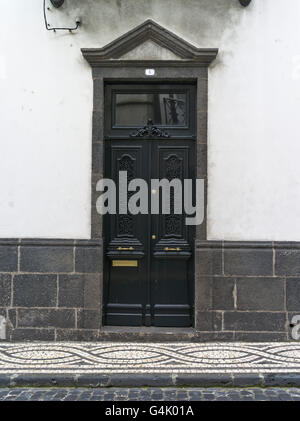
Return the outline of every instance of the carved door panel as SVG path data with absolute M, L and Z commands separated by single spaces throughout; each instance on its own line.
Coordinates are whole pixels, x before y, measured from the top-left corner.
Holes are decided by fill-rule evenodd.
M 127 171 L 128 184 L 133 179 L 140 178 L 146 181 L 148 186 L 149 213 L 144 215 L 120 214 L 117 206 L 117 215 L 104 215 L 104 296 L 103 321 L 105 325 L 150 326 L 191 326 L 193 322 L 194 268 L 193 246 L 195 230 L 185 224 L 184 206 L 182 200 L 183 214 L 176 214 L 174 206 L 174 190 L 170 188 L 170 214 L 162 214 L 162 208 L 158 214 L 150 214 L 152 195 L 159 194 L 161 204 L 161 191 L 151 190 L 151 180 L 156 179 L 195 179 L 195 164 L 196 158 L 194 109 L 195 100 L 194 87 L 190 85 L 152 85 L 107 85 L 106 93 L 105 177 L 115 180 L 117 188 L 117 204 L 118 202 L 119 171 Z M 139 124 L 146 115 L 154 119 L 154 123 L 146 120 L 144 125 Z M 134 193 L 128 192 L 128 199 Z M 131 108 L 126 110 L 129 103 Z M 117 105 L 120 101 L 119 111 Z
M 151 223 L 152 235 L 156 239 L 152 240 L 151 267 L 151 288 L 152 318 L 154 326 L 190 326 L 193 312 L 192 300 L 193 296 L 193 251 L 194 229 L 185 224 L 184 202 L 182 198 L 182 214 L 176 214 L 174 204 L 174 189 L 170 189 L 170 214 L 151 215 Z M 183 185 L 184 179 L 193 179 L 195 175 L 195 144 L 193 140 L 174 141 L 170 140 L 162 142 L 153 142 L 152 169 L 153 178 L 170 180 L 177 179 L 181 180 Z M 160 193 L 160 203 L 163 201 Z
M 119 214 L 118 211 L 116 215 L 108 215 L 104 217 L 105 249 L 106 264 L 105 273 L 105 324 L 116 325 L 145 325 L 145 307 L 147 303 L 147 284 L 148 262 L 147 249 L 149 217 L 145 215 Z M 148 144 L 135 141 L 130 142 L 118 141 L 106 141 L 106 153 L 107 177 L 114 179 L 117 189 L 116 201 L 119 203 L 119 171 L 127 171 L 127 183 L 136 178 L 148 179 L 148 171 L 146 159 Z M 128 192 L 129 199 L 132 192 Z

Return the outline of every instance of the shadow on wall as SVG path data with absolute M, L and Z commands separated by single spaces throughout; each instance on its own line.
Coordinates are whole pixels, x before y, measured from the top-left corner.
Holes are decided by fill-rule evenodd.
M 237 0 L 137 0 L 84 0 L 65 0 L 64 5 L 58 10 L 51 6 L 50 19 L 55 20 L 57 24 L 65 24 L 73 20 L 79 15 L 82 19 L 82 30 L 89 38 L 94 45 L 101 47 L 149 18 L 164 26 L 183 38 L 199 47 L 213 47 L 218 46 L 225 30 L 233 32 L 231 36 L 235 36 L 236 29 L 241 19 L 241 14 L 251 10 L 252 4 L 248 9 L 244 9 Z

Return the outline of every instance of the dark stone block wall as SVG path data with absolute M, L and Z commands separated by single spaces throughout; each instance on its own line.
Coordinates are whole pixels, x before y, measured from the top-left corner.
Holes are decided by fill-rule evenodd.
M 116 335 L 102 329 L 101 324 L 102 290 L 102 242 L 97 240 L 0 240 L 0 314 L 7 318 L 7 341 L 52 341 L 79 340 L 83 341 L 108 340 L 167 340 L 218 341 L 284 341 L 291 340 L 291 320 L 293 316 L 300 313 L 300 243 L 222 242 L 196 241 L 195 294 L 195 330 L 184 335 L 181 330 L 169 329 L 167 337 L 160 333 L 153 338 L 150 333 L 142 333 L 143 329 L 134 334 L 121 329 Z
M 293 340 L 291 336 L 291 319 L 296 314 L 300 314 L 300 244 L 284 242 L 222 242 L 200 241 L 196 243 L 196 298 L 196 330 L 201 330 L 199 337 L 223 340 L 246 341 L 282 341 Z
M 0 240 L 0 312 L 7 320 L 7 340 L 14 341 L 38 340 L 45 341 L 76 340 L 92 340 L 97 337 L 101 324 L 102 259 L 102 245 L 100 241 L 47 240 Z

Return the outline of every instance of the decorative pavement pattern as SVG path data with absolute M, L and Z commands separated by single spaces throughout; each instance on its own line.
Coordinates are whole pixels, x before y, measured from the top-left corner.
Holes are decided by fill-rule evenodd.
M 87 343 L 47 343 L 0 343 L 0 374 L 41 374 L 45 373 L 58 374 L 78 374 L 103 373 L 116 374 L 123 373 L 130 374 L 181 373 L 186 374 L 221 373 L 300 373 L 300 344 L 294 343 L 180 343 Z
M 213 388 L 189 388 L 185 389 L 167 388 L 108 388 L 93 389 L 83 388 L 74 389 L 68 388 L 61 389 L 19 388 L 12 389 L 0 389 L 0 402 L 7 401 L 107 401 L 112 401 L 116 402 L 121 401 L 162 401 L 166 403 L 174 401 L 300 401 L 300 390 L 295 388 L 270 388 L 266 389 L 252 388 L 247 389 Z

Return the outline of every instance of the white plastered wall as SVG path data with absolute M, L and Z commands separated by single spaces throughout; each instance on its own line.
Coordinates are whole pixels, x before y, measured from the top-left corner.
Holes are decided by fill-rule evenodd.
M 43 25 L 42 0 L 1 0 L 0 48 L 0 237 L 90 238 L 90 191 L 92 112 L 92 85 L 91 70 L 79 51 L 83 47 L 100 47 L 149 18 L 154 20 L 199 47 L 218 47 L 221 52 L 209 72 L 208 199 L 208 238 L 231 240 L 300 240 L 300 167 L 299 163 L 300 55 L 300 0 L 252 0 L 252 4 L 246 9 L 241 8 L 236 0 L 66 0 L 63 9 L 48 11 L 49 21 L 54 24 L 73 24 L 76 16 L 81 15 L 83 22 L 82 28 L 75 34 L 47 32 Z

